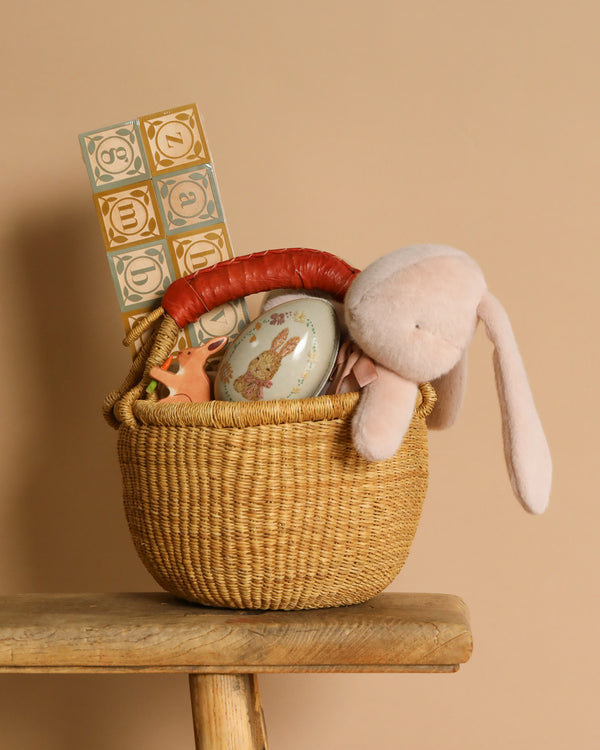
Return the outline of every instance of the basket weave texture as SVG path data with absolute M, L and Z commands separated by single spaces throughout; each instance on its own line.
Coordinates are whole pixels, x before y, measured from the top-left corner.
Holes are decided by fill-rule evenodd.
M 138 387 L 108 397 L 106 410 L 119 421 L 118 454 L 122 473 L 125 512 L 135 547 L 146 568 L 161 587 L 183 599 L 214 607 L 257 609 L 305 609 L 353 604 L 365 601 L 384 589 L 402 569 L 415 534 L 427 488 L 428 470 L 426 418 L 435 404 L 435 393 L 429 384 L 422 385 L 412 422 L 400 449 L 392 459 L 368 463 L 353 450 L 350 420 L 360 394 L 356 393 L 286 401 L 167 404 L 141 399 L 144 378 Z

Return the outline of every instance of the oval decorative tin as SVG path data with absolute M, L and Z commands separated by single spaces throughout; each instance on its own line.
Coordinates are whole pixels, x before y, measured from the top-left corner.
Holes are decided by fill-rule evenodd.
M 215 398 L 220 400 L 247 401 L 302 398 L 318 395 L 325 385 L 335 364 L 340 338 L 339 324 L 333 306 L 323 299 L 306 297 L 281 304 L 264 312 L 246 327 L 226 350 L 216 375 L 215 384 Z

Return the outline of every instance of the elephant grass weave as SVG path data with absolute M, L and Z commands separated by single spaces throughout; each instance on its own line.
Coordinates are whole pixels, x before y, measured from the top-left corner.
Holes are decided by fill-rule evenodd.
M 383 462 L 367 462 L 355 452 L 351 437 L 351 417 L 360 395 L 353 393 L 296 400 L 164 404 L 144 397 L 150 365 L 163 361 L 175 341 L 177 325 L 167 316 L 153 342 L 142 350 L 122 388 L 106 398 L 105 416 L 118 430 L 118 454 L 122 475 L 125 512 L 135 547 L 144 565 L 162 588 L 185 600 L 215 607 L 255 609 L 306 609 L 363 603 L 385 588 L 401 570 L 414 538 L 427 488 L 428 454 L 425 418 L 433 408 L 436 396 L 430 384 L 422 384 L 410 427 L 398 454 Z

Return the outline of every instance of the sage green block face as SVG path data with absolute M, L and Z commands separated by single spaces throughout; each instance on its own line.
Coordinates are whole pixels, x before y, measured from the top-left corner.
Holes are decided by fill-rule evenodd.
M 154 306 L 159 303 L 166 290 L 176 277 L 172 267 L 170 256 L 165 239 L 157 242 L 133 247 L 109 253 L 108 260 L 119 302 L 122 311 L 133 310 L 141 307 Z
M 171 173 L 165 176 L 153 178 L 165 230 L 168 235 L 177 234 L 187 230 L 198 229 L 223 222 L 223 214 L 212 167 L 209 163 L 190 169 Z
M 114 187 L 119 187 L 146 180 L 151 176 L 137 122 L 133 121 L 82 134 L 79 138 L 90 181 L 94 192 L 105 191 Z

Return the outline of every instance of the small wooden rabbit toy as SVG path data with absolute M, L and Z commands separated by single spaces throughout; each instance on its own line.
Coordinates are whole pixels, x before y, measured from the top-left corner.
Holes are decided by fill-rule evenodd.
M 201 346 L 190 348 L 180 351 L 177 357 L 179 368 L 178 372 L 171 372 L 158 367 L 152 367 L 149 372 L 150 376 L 169 388 L 169 396 L 160 399 L 161 403 L 172 402 L 199 402 L 211 400 L 211 382 L 205 371 L 205 365 L 208 358 L 222 349 L 227 343 L 228 337 L 218 337 L 210 340 Z
M 233 384 L 236 391 L 249 400 L 261 400 L 263 396 L 263 388 L 272 388 L 272 379 L 280 368 L 282 359 L 293 351 L 301 339 L 297 335 L 286 341 L 289 334 L 289 328 L 285 327 L 273 340 L 270 349 L 261 353 L 249 362 L 247 371 L 236 379 Z

